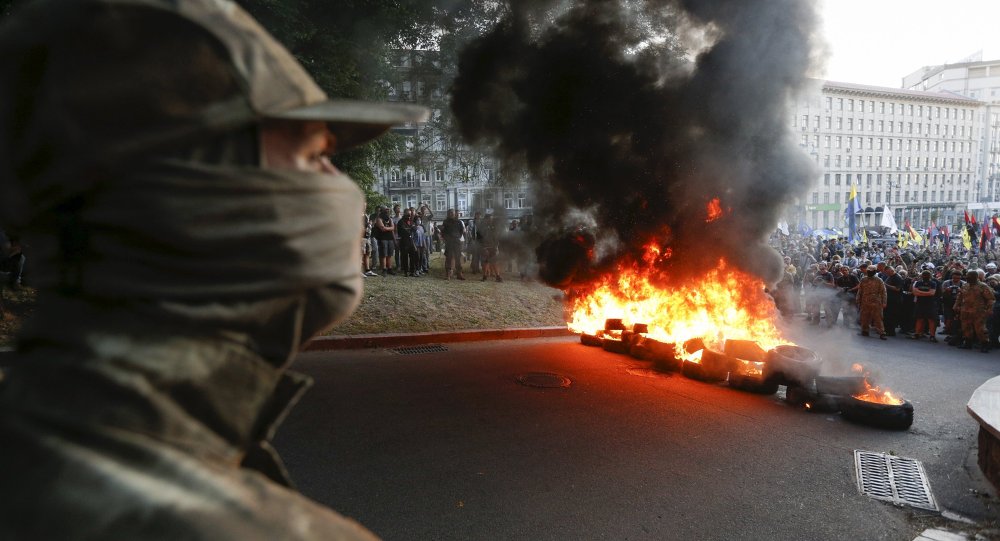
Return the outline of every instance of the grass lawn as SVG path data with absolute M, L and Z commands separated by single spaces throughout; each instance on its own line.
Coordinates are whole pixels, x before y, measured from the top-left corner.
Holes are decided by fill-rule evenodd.
M 535 281 L 521 281 L 516 273 L 503 273 L 504 282 L 481 281 L 481 276 L 469 273 L 466 262 L 465 281 L 444 279 L 442 254 L 433 254 L 430 261 L 431 270 L 429 274 L 416 278 L 402 276 L 370 277 L 364 280 L 365 289 L 360 306 L 352 316 L 329 333 L 333 335 L 374 334 L 396 332 L 413 332 L 553 326 L 565 325 L 561 292 Z
M 565 325 L 561 292 L 534 281 L 521 281 L 516 273 L 503 273 L 504 282 L 481 281 L 481 276 L 465 272 L 466 281 L 444 279 L 442 254 L 432 254 L 431 273 L 418 278 L 395 276 L 365 278 L 361 304 L 352 316 L 328 333 L 332 335 L 347 335 L 556 326 Z M 13 336 L 22 319 L 29 315 L 35 303 L 35 291 L 28 286 L 17 290 L 4 290 L 5 313 L 0 321 L 0 347 L 11 345 Z

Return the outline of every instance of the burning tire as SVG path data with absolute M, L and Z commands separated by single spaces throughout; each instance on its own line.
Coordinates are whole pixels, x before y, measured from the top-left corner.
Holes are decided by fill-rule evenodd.
M 653 361 L 653 369 L 664 372 L 675 372 L 681 370 L 681 361 L 676 357 L 675 350 L 675 344 L 663 342 L 644 336 L 640 336 L 635 342 L 630 350 L 630 354 L 634 357 L 644 360 Z
M 769 395 L 777 392 L 779 384 L 775 381 L 765 379 L 762 375 L 750 375 L 742 374 L 737 371 L 730 371 L 728 380 L 729 386 L 735 389 L 748 392 Z
M 599 336 L 585 333 L 580 333 L 580 340 L 581 344 L 588 346 L 597 347 L 602 347 L 603 343 L 603 339 Z
M 765 366 L 765 376 L 768 380 L 789 386 L 799 386 L 810 387 L 819 372 L 820 360 L 816 353 L 806 348 L 790 345 L 780 345 L 767 352 L 767 360 Z
M 625 340 L 611 337 L 608 337 L 603 340 L 602 348 L 606 351 L 623 354 L 628 354 L 628 344 Z
M 906 430 L 913 424 L 913 405 L 907 401 L 902 401 L 902 404 L 887 404 L 865 401 L 852 396 L 846 396 L 841 402 L 841 415 L 852 422 L 869 426 L 893 430 Z
M 706 382 L 718 382 L 726 379 L 727 373 L 716 368 L 707 366 L 706 365 L 685 360 L 682 365 L 682 374 L 686 377 L 699 381 Z

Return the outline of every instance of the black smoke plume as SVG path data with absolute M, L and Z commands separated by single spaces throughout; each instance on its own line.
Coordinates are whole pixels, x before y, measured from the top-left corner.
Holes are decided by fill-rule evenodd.
M 673 255 L 658 262 L 661 279 L 668 282 L 714 267 L 720 258 L 771 283 L 780 276 L 781 260 L 765 243 L 784 207 L 806 191 L 816 176 L 815 166 L 790 133 L 790 109 L 797 93 L 805 89 L 812 58 L 812 32 L 817 15 L 812 0 L 582 0 L 575 2 L 515 2 L 507 19 L 462 52 L 451 106 L 465 139 L 494 146 L 509 165 L 526 165 L 536 183 L 535 228 L 541 276 L 549 283 L 563 288 L 587 280 L 627 256 L 640 261 L 646 243 L 652 239 L 670 248 Z M 707 206 L 718 197 L 723 215 L 709 222 Z

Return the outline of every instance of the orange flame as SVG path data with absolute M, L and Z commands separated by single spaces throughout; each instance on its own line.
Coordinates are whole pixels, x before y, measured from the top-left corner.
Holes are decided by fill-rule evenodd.
M 620 263 L 618 272 L 602 277 L 590 293 L 572 299 L 568 306 L 568 328 L 573 332 L 595 334 L 599 332 L 608 318 L 621 318 L 627 326 L 642 322 L 648 325 L 646 336 L 661 342 L 675 344 L 679 358 L 698 362 L 701 352 L 687 353 L 682 346 L 689 339 L 702 338 L 708 348 L 721 351 L 726 339 L 742 339 L 755 341 L 766 350 L 789 341 L 783 339 L 775 324 L 778 318 L 773 300 L 765 294 L 763 281 L 738 270 L 729 268 L 721 259 L 716 269 L 709 270 L 701 279 L 687 282 L 680 286 L 669 290 L 659 288 L 651 282 L 649 273 Z
M 866 378 L 864 382 L 866 387 L 865 393 L 852 396 L 857 399 L 868 402 L 890 405 L 902 405 L 905 401 L 895 396 L 887 389 L 883 390 L 876 386 L 873 387 Z
M 714 198 L 710 200 L 707 206 L 707 216 L 706 223 L 714 221 L 722 216 L 723 212 L 720 200 L 719 198 Z

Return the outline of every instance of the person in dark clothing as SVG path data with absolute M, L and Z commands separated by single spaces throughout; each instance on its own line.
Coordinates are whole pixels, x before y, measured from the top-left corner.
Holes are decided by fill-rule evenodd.
M 887 336 L 895 336 L 899 321 L 900 305 L 902 301 L 902 297 L 901 293 L 904 286 L 904 282 L 903 278 L 899 276 L 891 265 L 886 265 L 884 270 L 886 278 L 885 280 L 887 300 L 883 315 L 885 330 Z
M 843 264 L 839 269 L 839 276 L 836 277 L 835 284 L 839 289 L 837 296 L 837 300 L 839 304 L 839 310 L 843 315 L 843 325 L 848 328 L 852 323 L 857 321 L 858 315 L 857 309 L 855 303 L 857 290 L 861 280 L 851 272 L 851 268 Z M 834 323 L 837 317 L 837 311 L 834 311 Z
M 453 276 L 460 280 L 465 280 L 462 270 L 462 239 L 465 232 L 465 228 L 463 222 L 457 218 L 457 212 L 453 209 L 448 209 L 446 219 L 442 222 L 440 230 L 445 244 L 445 278 L 449 279 Z
M 418 265 L 416 245 L 414 241 L 415 227 L 414 218 L 412 209 L 407 209 L 396 223 L 396 234 L 398 239 L 400 252 L 399 256 L 400 268 L 405 276 L 414 277 L 418 276 Z
M 952 336 L 956 336 L 960 335 L 960 326 L 958 323 L 958 314 L 954 309 L 954 304 L 960 290 L 966 283 L 962 279 L 963 273 L 959 270 L 952 271 L 950 279 L 941 284 L 941 309 L 944 319 L 944 328 L 945 334 Z
M 915 328 L 912 338 L 919 340 L 926 328 L 930 342 L 937 342 L 936 333 L 938 310 L 938 300 L 940 296 L 940 288 L 938 282 L 932 278 L 931 270 L 923 270 L 920 275 L 919 279 L 913 283 L 911 290 L 914 300 L 914 310 Z

